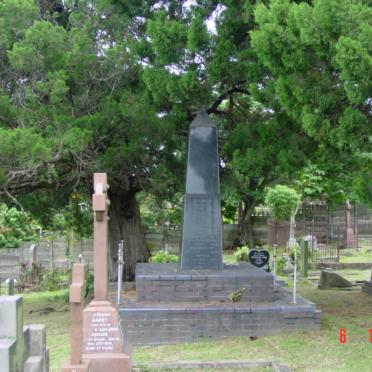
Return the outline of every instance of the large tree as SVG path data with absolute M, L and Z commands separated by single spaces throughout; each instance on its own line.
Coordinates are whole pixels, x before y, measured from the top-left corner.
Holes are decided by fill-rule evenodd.
M 291 118 L 301 124 L 305 132 L 319 144 L 316 150 L 317 163 L 341 185 L 349 196 L 354 190 L 354 195 L 361 200 L 372 203 L 371 183 L 372 155 L 372 125 L 371 121 L 372 109 L 372 82 L 371 78 L 372 64 L 372 9 L 370 1 L 358 0 L 316 0 L 309 2 L 291 2 L 287 0 L 272 0 L 267 5 L 261 4 L 256 7 L 255 16 L 258 28 L 251 33 L 254 48 L 260 61 L 269 71 L 272 78 L 275 94 L 281 105 Z
M 167 184 L 174 184 L 174 177 L 168 169 L 177 169 L 177 157 L 172 156 L 175 145 L 174 124 L 170 118 L 157 116 L 155 111 L 149 103 L 141 74 L 141 66 L 138 60 L 132 57 L 129 36 L 133 23 L 128 17 L 116 15 L 110 7 L 100 8 L 98 4 L 83 1 L 69 8 L 64 8 L 55 14 L 50 14 L 49 7 L 39 8 L 30 0 L 2 0 L 0 4 L 0 113 L 0 150 L 1 168 L 0 172 L 1 194 L 20 206 L 30 193 L 39 194 L 41 199 L 47 199 L 53 206 L 61 193 L 66 197 L 65 203 L 72 191 L 81 190 L 87 194 L 91 193 L 92 173 L 97 171 L 108 172 L 110 186 L 109 193 L 111 201 L 110 217 L 111 269 L 113 269 L 117 242 L 122 239 L 125 243 L 127 279 L 133 277 L 135 263 L 148 260 L 149 255 L 144 238 L 136 195 L 138 191 L 153 188 L 157 193 L 157 186 L 161 184 L 161 192 L 168 193 Z

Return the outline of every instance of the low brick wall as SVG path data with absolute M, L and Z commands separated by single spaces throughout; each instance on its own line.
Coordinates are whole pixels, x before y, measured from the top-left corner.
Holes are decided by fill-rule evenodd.
M 153 308 L 147 306 L 131 308 L 123 307 L 119 309 L 124 340 L 130 344 L 164 344 L 186 342 L 192 342 L 200 340 L 236 336 L 260 336 L 293 330 L 320 330 L 320 316 L 321 312 L 312 305 L 304 300 L 303 304 L 297 305 L 281 305 L 273 304 L 269 306 L 227 306 L 205 307 L 201 306 L 195 307 L 171 307 Z
M 230 293 L 236 291 L 244 289 L 241 298 L 251 301 L 272 301 L 274 294 L 274 287 L 272 274 L 252 266 L 251 264 L 243 263 L 237 266 L 225 266 L 224 270 L 220 271 L 206 270 L 183 270 L 179 273 L 179 268 L 177 264 L 137 264 L 136 271 L 136 281 L 137 301 L 164 302 L 168 301 L 177 302 L 226 301 Z

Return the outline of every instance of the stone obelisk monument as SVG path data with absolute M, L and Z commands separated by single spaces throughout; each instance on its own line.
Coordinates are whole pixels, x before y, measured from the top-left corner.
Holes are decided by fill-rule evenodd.
M 182 269 L 205 269 L 222 270 L 223 266 L 222 259 L 222 230 L 219 183 L 219 163 L 217 133 L 216 125 L 210 119 L 207 112 L 203 110 L 199 113 L 191 124 L 189 135 L 186 181 L 186 193 L 184 197 L 183 227 L 180 265 Z

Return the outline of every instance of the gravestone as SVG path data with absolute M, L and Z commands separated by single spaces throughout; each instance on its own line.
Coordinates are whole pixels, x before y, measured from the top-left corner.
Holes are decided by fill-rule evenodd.
M 83 330 L 82 317 L 84 304 L 85 286 L 85 265 L 81 263 L 73 264 L 72 273 L 72 283 L 70 287 L 70 358 L 64 365 L 61 372 L 90 372 L 90 360 L 82 360 Z
M 93 208 L 94 214 L 94 300 L 83 310 L 83 359 L 91 362 L 90 367 L 90 372 L 100 372 L 104 371 L 119 372 L 129 372 L 131 369 L 130 357 L 124 353 L 124 345 L 119 326 L 118 314 L 117 310 L 108 299 L 108 277 L 107 262 L 108 256 L 107 217 L 109 202 L 107 195 L 107 177 L 105 173 L 94 173 L 94 180 Z
M 47 372 L 49 369 L 49 353 L 46 344 L 46 329 L 45 325 L 35 325 L 23 326 L 23 300 L 21 296 L 0 296 L 0 372 Z
M 209 118 L 206 111 L 201 111 L 190 125 L 186 181 L 186 193 L 184 197 L 183 224 L 180 265 L 181 269 L 207 269 L 222 270 L 222 231 L 219 182 L 219 165 L 217 131 L 216 125 Z
M 330 269 L 326 269 L 321 271 L 321 274 L 318 286 L 319 289 L 338 288 L 348 288 L 352 287 L 352 283 L 347 280 L 332 270 Z
M 15 281 L 17 281 L 13 278 L 9 278 L 5 280 L 6 290 L 6 294 L 10 296 L 15 294 Z
M 258 250 L 254 249 L 249 251 L 249 255 L 248 255 L 250 263 L 255 266 L 259 268 L 264 268 L 265 270 L 269 270 L 269 258 L 270 256 L 268 251 L 264 250 Z
M 214 338 L 243 335 L 254 336 L 293 329 L 320 329 L 320 314 L 313 305 L 298 296 L 297 304 L 289 304 L 289 294 L 278 287 L 274 294 L 274 278 L 272 274 L 249 263 L 243 262 L 236 265 L 222 265 L 222 237 L 219 185 L 219 161 L 217 147 L 217 131 L 215 125 L 208 117 L 204 110 L 196 118 L 190 126 L 186 183 L 186 192 L 184 197 L 183 226 L 180 264 L 168 263 L 136 263 L 136 300 L 125 294 L 120 304 L 121 328 L 127 342 L 132 345 L 139 344 L 164 344 L 182 342 L 189 342 Z M 262 257 L 259 266 L 268 264 L 268 255 L 259 252 Z M 238 293 L 240 298 L 237 302 L 230 301 L 234 293 Z

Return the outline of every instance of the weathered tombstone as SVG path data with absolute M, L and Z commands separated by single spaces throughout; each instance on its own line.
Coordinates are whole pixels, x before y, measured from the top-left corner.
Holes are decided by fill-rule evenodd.
M 352 283 L 347 280 L 332 270 L 330 269 L 326 269 L 321 271 L 321 274 L 318 286 L 319 289 L 338 288 L 347 288 L 352 287 Z
M 94 173 L 94 180 L 93 208 L 94 214 L 94 300 L 84 309 L 83 316 L 83 359 L 91 361 L 91 371 L 94 372 L 110 371 L 114 372 L 127 372 L 131 370 L 131 366 L 130 357 L 124 353 L 122 336 L 119 327 L 118 315 L 117 310 L 108 300 L 108 279 L 107 260 L 108 254 L 107 231 L 108 209 L 109 201 L 107 195 L 107 177 L 105 173 Z
M 71 352 L 69 360 L 64 365 L 61 372 L 85 372 L 90 371 L 90 360 L 83 360 L 82 357 L 83 333 L 83 327 L 82 318 L 84 305 L 85 285 L 85 265 L 81 263 L 73 264 L 72 273 L 72 283 L 70 287 L 70 342 Z
M 15 279 L 13 278 L 9 278 L 5 280 L 6 288 L 6 294 L 10 296 L 14 295 L 15 293 Z
M 210 120 L 206 111 L 201 111 L 191 124 L 190 128 L 186 180 L 186 193 L 184 197 L 183 226 L 180 267 L 184 269 L 207 269 L 222 270 L 222 231 L 219 184 L 219 165 L 217 131 L 216 125 Z
M 301 242 L 301 275 L 303 278 L 307 278 L 308 276 L 308 242 L 302 239 Z
M 46 346 L 46 327 L 43 325 L 37 325 L 23 326 L 23 308 L 22 297 L 18 296 L 0 296 L 0 372 L 14 372 L 18 371 L 29 372 L 47 372 L 49 369 L 49 355 Z

